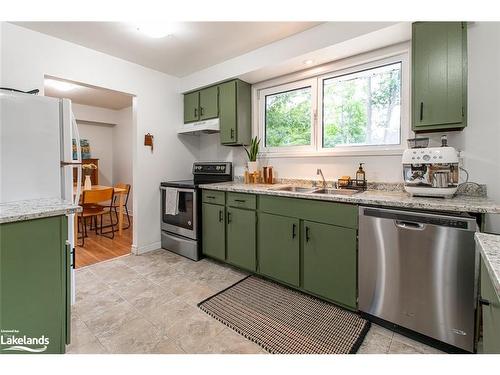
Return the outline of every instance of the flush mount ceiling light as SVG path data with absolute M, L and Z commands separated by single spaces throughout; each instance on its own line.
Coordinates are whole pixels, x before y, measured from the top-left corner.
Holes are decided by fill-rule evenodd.
M 50 87 L 55 90 L 65 92 L 73 90 L 77 88 L 79 88 L 79 86 L 69 82 L 65 81 L 61 81 L 53 79 L 45 79 L 44 83 L 49 87 Z
M 173 35 L 174 28 L 172 23 L 168 22 L 145 21 L 145 22 L 136 23 L 134 24 L 137 31 L 149 37 L 154 38 L 162 38 Z
M 303 64 L 307 65 L 311 65 L 315 62 L 313 60 L 309 59 L 304 61 L 303 60 Z

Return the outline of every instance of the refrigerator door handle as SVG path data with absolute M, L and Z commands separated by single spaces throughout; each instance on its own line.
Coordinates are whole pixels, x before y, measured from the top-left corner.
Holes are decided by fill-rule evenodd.
M 78 164 L 82 164 L 81 144 L 80 140 L 80 136 L 78 128 L 74 114 L 71 114 L 71 116 L 76 145 L 77 155 L 77 160 Z M 81 192 L 82 176 L 82 170 L 81 166 L 77 166 L 77 187 L 76 192 L 73 203 L 77 205 L 79 204 Z

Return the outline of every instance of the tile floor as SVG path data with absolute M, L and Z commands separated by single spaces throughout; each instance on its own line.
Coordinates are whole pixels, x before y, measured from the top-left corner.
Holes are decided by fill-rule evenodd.
M 194 262 L 164 250 L 160 249 L 140 256 L 130 255 L 76 270 L 77 293 L 72 318 L 72 341 L 68 348 L 67 353 L 160 353 L 171 354 L 194 353 L 233 353 L 264 354 L 264 350 L 198 309 L 197 303 L 243 278 L 247 274 L 229 266 L 206 259 Z M 434 349 L 373 324 L 358 353 L 440 353 Z

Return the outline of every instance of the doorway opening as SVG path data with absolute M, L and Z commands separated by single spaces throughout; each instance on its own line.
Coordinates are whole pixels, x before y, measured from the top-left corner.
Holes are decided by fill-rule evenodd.
M 79 268 L 118 257 L 130 254 L 133 241 L 133 164 L 132 155 L 134 123 L 133 109 L 134 95 L 45 75 L 44 80 L 44 95 L 59 98 L 66 98 L 72 100 L 72 109 L 78 128 L 82 153 L 82 171 L 80 204 L 84 208 L 75 220 L 75 268 Z M 77 191 L 77 169 L 75 168 L 73 175 L 74 190 Z M 73 150 L 76 154 L 76 143 L 74 139 Z

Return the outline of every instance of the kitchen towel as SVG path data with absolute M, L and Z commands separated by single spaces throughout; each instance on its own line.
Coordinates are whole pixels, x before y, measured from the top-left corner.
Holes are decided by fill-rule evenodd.
M 178 213 L 178 206 L 179 196 L 178 189 L 169 187 L 165 188 L 165 214 L 168 215 L 177 215 Z

